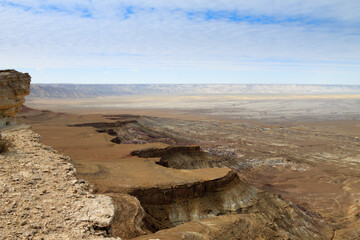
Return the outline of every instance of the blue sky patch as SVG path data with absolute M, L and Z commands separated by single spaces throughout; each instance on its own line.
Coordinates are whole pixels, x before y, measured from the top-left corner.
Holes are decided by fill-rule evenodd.
M 291 81 L 295 82 L 340 83 L 360 84 L 360 0 L 316 1 L 312 0 L 290 1 L 276 1 L 276 5 L 270 0 L 244 1 L 229 0 L 225 2 L 221 0 L 171 1 L 134 1 L 130 0 L 116 1 L 10 0 L 0 0 L 0 68 L 33 69 L 57 69 L 56 76 L 44 70 L 43 81 L 49 81 L 60 74 L 56 81 L 63 80 L 76 82 L 79 78 L 88 83 L 87 71 L 94 68 L 112 69 L 114 79 L 111 82 L 128 77 L 143 83 L 162 81 L 175 83 L 184 81 L 201 83 L 226 81 L 235 83 L 239 81 L 252 82 L 267 82 L 271 83 Z M 72 80 L 73 72 L 68 69 L 83 69 Z M 200 74 L 182 76 L 186 71 Z M 100 75 L 90 81 L 101 81 Z M 214 76 L 210 73 L 215 71 L 220 74 Z
M 0 1 L 0 6 L 5 7 L 12 7 L 21 9 L 25 11 L 28 11 L 32 9 L 30 6 L 23 5 L 21 4 L 17 4 L 12 2 L 6 1 Z
M 334 21 L 323 19 L 316 19 L 304 16 L 282 16 L 260 15 L 251 15 L 241 14 L 236 11 L 218 11 L 209 10 L 205 11 L 192 11 L 186 12 L 188 19 L 192 20 L 196 20 L 200 19 L 208 21 L 225 21 L 239 23 L 244 22 L 252 24 L 292 24 L 296 23 L 301 24 L 309 24 L 313 25 L 334 23 Z

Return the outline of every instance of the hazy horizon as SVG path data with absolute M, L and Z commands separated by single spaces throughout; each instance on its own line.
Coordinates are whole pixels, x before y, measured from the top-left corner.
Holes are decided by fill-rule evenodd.
M 193 85 L 265 85 L 280 86 L 284 85 L 285 86 L 287 85 L 292 86 L 290 85 L 299 86 L 351 86 L 359 86 L 360 84 L 360 83 L 348 84 L 324 84 L 318 83 L 320 84 L 314 83 L 315 84 L 303 83 L 298 83 L 300 84 L 294 83 L 242 83 L 74 83 L 58 82 L 54 83 L 38 82 L 32 82 L 32 85 L 90 85 L 142 85 Z

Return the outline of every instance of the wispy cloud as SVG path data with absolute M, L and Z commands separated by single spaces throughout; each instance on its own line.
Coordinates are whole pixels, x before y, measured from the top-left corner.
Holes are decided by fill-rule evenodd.
M 356 0 L 339 1 L 335 0 L 303 0 L 275 1 L 261 0 L 252 1 L 216 0 L 212 1 L 198 0 L 168 1 L 163 0 L 153 1 L 137 0 L 116 1 L 82 0 L 78 1 L 62 0 L 46 0 L 38 1 L 24 0 L 0 1 L 0 67 L 45 68 L 86 67 L 98 67 L 132 69 L 216 69 L 234 71 L 250 69 L 300 69 L 340 69 L 344 71 L 360 71 L 360 16 L 358 12 L 360 1 Z

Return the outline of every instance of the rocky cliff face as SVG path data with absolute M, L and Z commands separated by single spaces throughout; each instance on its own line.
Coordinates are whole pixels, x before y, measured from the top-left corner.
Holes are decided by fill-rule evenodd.
M 110 238 L 108 233 L 111 229 L 111 224 L 116 209 L 111 198 L 107 196 L 93 194 L 93 187 L 83 180 L 78 180 L 75 175 L 76 170 L 70 162 L 70 158 L 59 154 L 50 147 L 39 143 L 40 137 L 29 129 L 22 127 L 16 127 L 2 131 L 3 136 L 13 143 L 12 153 L 0 154 L 0 194 L 1 198 L 0 205 L 0 239 L 96 239 L 119 240 L 119 238 Z
M 25 96 L 30 93 L 30 84 L 31 78 L 29 74 L 25 73 L 21 73 L 15 70 L 0 70 L 0 127 L 11 124 L 16 113 L 21 110 L 21 106 L 25 101 Z
M 328 239 L 331 234 L 330 228 L 321 218 L 308 215 L 294 204 L 283 199 L 279 196 L 262 191 L 241 180 L 235 171 L 231 170 L 222 177 L 210 180 L 175 185 L 166 188 L 156 187 L 135 189 L 128 193 L 138 198 L 146 214 L 144 219 L 147 229 L 160 235 L 149 236 L 145 239 L 159 238 L 163 233 L 166 237 L 173 235 L 175 239 L 297 239 Z M 220 167 L 222 163 L 219 159 L 213 158 L 206 153 L 201 151 L 199 146 L 170 146 L 166 148 L 153 148 L 134 151 L 130 155 L 142 157 L 162 157 L 158 163 L 163 166 L 178 169 L 194 169 Z M 192 229 L 198 237 L 179 235 L 176 226 L 185 225 L 190 222 L 205 226 L 207 219 L 211 219 L 213 225 L 221 226 L 232 234 L 214 229 Z M 238 222 L 252 220 L 245 224 L 252 227 L 240 230 Z M 229 219 L 233 219 L 226 224 Z M 259 238 L 260 234 L 264 238 Z M 180 230 L 181 234 L 185 231 Z

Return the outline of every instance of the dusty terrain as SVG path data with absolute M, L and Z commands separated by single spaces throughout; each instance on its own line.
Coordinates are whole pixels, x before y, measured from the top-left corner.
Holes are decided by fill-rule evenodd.
M 160 116 L 168 117 L 175 112 L 181 117 L 188 116 L 192 119 L 194 116 L 213 117 L 241 120 L 255 120 L 265 122 L 286 122 L 336 120 L 360 120 L 360 94 L 327 94 L 317 95 L 309 94 L 305 95 L 259 94 L 243 94 L 239 95 L 196 95 L 192 96 L 184 95 L 158 95 L 148 96 L 139 95 L 109 96 L 93 98 L 67 98 L 63 99 L 49 98 L 37 98 L 31 97 L 26 99 L 28 106 L 38 109 L 49 109 L 62 112 L 81 113 L 101 113 L 108 114 L 112 111 L 115 115 L 120 108 L 123 112 L 147 114 L 153 116 L 159 116 L 158 113 L 164 113 Z
M 112 196 L 119 210 L 113 234 L 127 238 L 137 237 L 171 239 L 224 239 L 264 238 L 268 239 L 299 238 L 350 239 L 359 239 L 360 187 L 359 177 L 360 169 L 360 124 L 358 120 L 359 105 L 349 105 L 346 101 L 359 102 L 356 97 L 341 97 L 339 101 L 328 99 L 313 102 L 313 113 L 307 114 L 310 105 L 300 105 L 302 99 L 293 103 L 303 110 L 295 113 L 302 116 L 298 120 L 292 111 L 274 111 L 277 121 L 271 116 L 263 121 L 233 118 L 221 113 L 224 109 L 213 109 L 213 118 L 207 112 L 191 109 L 179 109 L 176 103 L 171 111 L 167 108 L 153 110 L 149 107 L 133 109 L 104 109 L 101 100 L 96 100 L 98 105 L 73 114 L 84 105 L 70 101 L 59 107 L 56 102 L 30 103 L 30 106 L 56 106 L 58 110 L 65 110 L 69 113 L 27 110 L 17 119 L 32 125 L 34 130 L 41 134 L 43 142 L 68 155 L 75 161 L 79 176 L 95 184 L 98 192 Z M 199 145 L 204 152 L 180 152 L 162 155 L 159 151 L 169 145 Z M 240 177 L 199 194 L 188 189 L 202 188 L 217 179 L 221 182 L 229 174 L 229 169 L 235 170 Z M 222 207 L 224 199 L 240 204 L 230 211 Z M 252 106 L 267 105 L 268 99 L 261 102 L 258 98 Z M 167 192 L 176 197 L 167 200 L 159 192 Z M 258 187 L 254 192 L 246 190 L 248 183 Z M 258 199 L 248 206 L 243 205 L 245 199 Z M 133 156 L 132 151 L 145 150 L 142 156 Z M 292 214 L 279 212 L 279 209 L 291 209 Z M 235 197 L 229 192 L 245 192 Z M 285 224 L 284 219 L 295 221 L 290 224 Z M 140 237 L 155 231 L 155 235 Z M 247 228 L 239 228 L 239 224 L 245 224 Z M 323 120 L 334 115 L 334 120 Z M 208 199 L 218 199 L 211 204 Z M 306 229 L 305 233 L 295 229 Z M 157 206 L 154 202 L 164 202 Z M 265 109 L 257 107 L 259 112 Z M 149 154 L 148 148 L 154 149 Z M 270 226 L 269 222 L 278 223 Z M 317 116 L 316 110 L 321 110 Z

